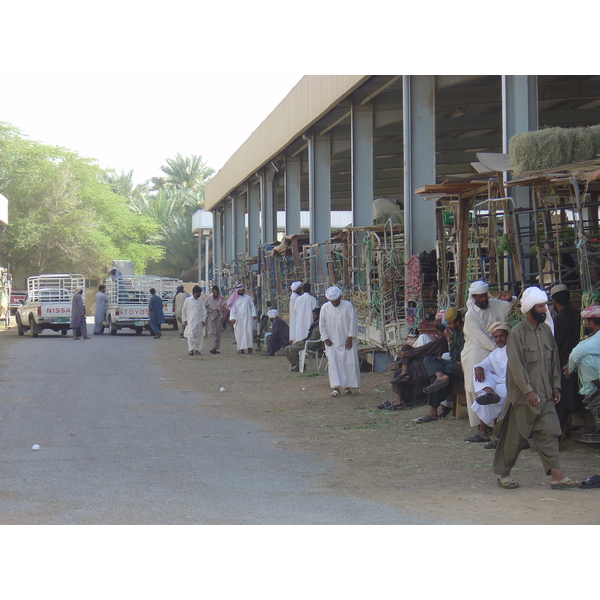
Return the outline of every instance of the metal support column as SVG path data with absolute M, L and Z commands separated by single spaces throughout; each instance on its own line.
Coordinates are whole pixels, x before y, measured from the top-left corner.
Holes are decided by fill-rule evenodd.
M 259 186 L 248 183 L 247 188 L 247 203 L 248 225 L 248 253 L 250 257 L 257 257 L 259 254 L 259 248 L 261 240 L 260 235 L 260 191 Z M 251 266 L 251 270 L 257 270 L 259 265 L 255 264 Z
M 213 212 L 213 281 L 215 285 L 221 286 L 222 282 L 223 244 L 223 223 L 222 212 L 218 209 Z
M 224 262 L 228 265 L 234 260 L 233 249 L 233 211 L 231 198 L 228 198 L 228 201 L 226 201 L 223 215 L 223 229 L 224 251 Z
M 234 196 L 232 200 L 233 214 L 233 252 L 234 260 L 240 254 L 246 254 L 246 237 L 245 226 L 246 200 L 245 196 Z
M 435 141 L 435 76 L 403 76 L 403 124 L 404 146 L 404 212 L 405 234 L 405 257 L 408 262 L 409 257 L 424 251 L 430 251 L 435 248 L 436 237 L 435 226 L 435 203 L 424 201 L 420 196 L 413 194 L 416 188 L 436 182 Z M 424 223 L 431 223 L 431 227 L 423 227 Z
M 285 236 L 298 235 L 301 231 L 301 222 L 300 218 L 301 210 L 301 182 L 301 161 L 299 156 L 294 158 L 289 158 L 286 162 L 286 167 L 284 175 L 285 215 Z
M 330 153 L 330 136 L 316 136 L 312 133 L 309 137 L 309 200 L 310 222 L 310 244 L 315 245 L 314 250 L 318 261 L 311 262 L 311 283 L 327 282 L 327 258 L 324 243 L 329 241 L 331 237 Z
M 274 207 L 274 171 L 270 171 L 265 168 L 262 170 L 260 180 L 261 234 L 261 242 L 264 244 L 273 242 L 276 238 L 276 217 Z
M 352 103 L 351 122 L 351 137 L 352 203 L 353 227 L 364 227 L 373 225 L 373 114 L 373 110 L 371 102 L 362 107 L 355 99 Z

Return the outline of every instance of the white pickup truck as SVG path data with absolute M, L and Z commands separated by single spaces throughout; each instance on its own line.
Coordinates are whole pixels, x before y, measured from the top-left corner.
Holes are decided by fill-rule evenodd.
M 27 283 L 27 294 L 23 302 L 18 308 L 15 316 L 17 324 L 18 335 L 23 335 L 27 330 L 32 337 L 37 337 L 45 328 L 66 335 L 70 327 L 71 308 L 73 295 L 77 290 L 85 289 L 85 277 L 80 274 L 45 274 L 29 277 Z
M 107 326 L 111 335 L 116 335 L 117 331 L 126 328 L 134 330 L 137 335 L 141 335 L 144 329 L 149 329 L 149 316 L 148 307 L 150 296 L 149 289 L 154 288 L 158 297 L 163 300 L 163 309 L 166 320 L 172 313 L 173 294 L 171 288 L 177 286 L 169 281 L 164 281 L 160 276 L 142 275 L 122 275 L 116 278 L 108 277 L 105 282 L 107 301 L 106 319 L 104 325 Z M 166 300 L 162 294 L 167 296 Z

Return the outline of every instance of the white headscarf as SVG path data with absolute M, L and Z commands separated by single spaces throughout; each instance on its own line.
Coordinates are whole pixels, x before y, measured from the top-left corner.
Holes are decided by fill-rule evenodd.
M 488 284 L 483 281 L 475 281 L 470 285 L 469 290 L 469 295 L 480 294 L 488 293 L 489 288 L 489 284 Z
M 273 319 L 279 316 L 279 313 L 277 309 L 270 309 L 268 312 L 268 318 L 272 318 Z
M 548 302 L 548 297 L 546 292 L 535 286 L 533 286 L 526 289 L 523 293 L 521 299 L 521 310 L 523 314 L 527 314 L 536 304 L 544 304 Z
M 342 293 L 342 291 L 339 287 L 335 286 L 332 286 L 326 290 L 325 295 L 327 299 L 327 300 L 332 301 L 336 300 L 341 297 Z
M 302 286 L 302 283 L 298 281 L 297 282 L 293 282 L 290 287 L 292 292 L 296 292 L 295 291 Z

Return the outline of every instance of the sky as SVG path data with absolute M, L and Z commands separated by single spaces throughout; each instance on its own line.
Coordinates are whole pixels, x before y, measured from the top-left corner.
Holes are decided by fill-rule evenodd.
M 487 44 L 484 50 L 474 50 L 472 37 L 448 35 L 452 16 L 447 15 L 438 23 L 412 9 L 377 0 L 369 2 L 370 11 L 350 12 L 347 3 L 336 0 L 303 0 L 300 10 L 290 3 L 276 5 L 265 0 L 230 4 L 183 0 L 159 1 L 33 0 L 0 7 L 2 68 L 0 79 L 0 120 L 14 125 L 33 140 L 72 150 L 118 172 L 133 170 L 136 184 L 158 175 L 167 157 L 200 155 L 209 166 L 218 171 L 305 74 L 458 73 L 462 74 L 494 72 L 498 51 L 507 65 L 507 48 Z M 411 18 L 429 19 L 424 29 L 405 26 Z M 462 27 L 467 16 L 458 15 Z M 479 16 L 484 9 L 476 2 Z M 522 56 L 516 64 L 523 67 Z

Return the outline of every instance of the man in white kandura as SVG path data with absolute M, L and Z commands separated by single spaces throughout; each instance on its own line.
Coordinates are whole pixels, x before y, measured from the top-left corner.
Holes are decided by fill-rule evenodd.
M 238 354 L 244 354 L 246 349 L 250 355 L 253 350 L 253 325 L 257 317 L 255 305 L 253 301 L 249 296 L 245 294 L 245 288 L 243 284 L 239 284 L 232 293 L 233 301 L 228 303 L 230 311 L 230 321 L 234 327 L 234 332 L 238 350 Z
M 360 382 L 360 372 L 356 339 L 358 331 L 357 317 L 354 307 L 349 301 L 341 300 L 342 290 L 334 286 L 327 289 L 325 294 L 328 301 L 321 308 L 319 320 L 319 326 L 321 337 L 325 344 L 325 351 L 328 358 L 328 370 L 330 385 L 333 390 L 330 396 L 335 397 L 340 395 L 340 387 L 344 387 L 347 394 L 351 393 L 351 388 L 359 388 Z
M 195 284 L 192 291 L 192 295 L 186 298 L 182 307 L 182 322 L 184 326 L 184 335 L 187 339 L 188 343 L 189 355 L 200 355 L 203 346 L 204 330 L 206 323 L 206 309 L 203 301 L 201 298 L 201 287 Z
M 318 304 L 317 298 L 310 293 L 311 287 L 309 283 L 305 283 L 302 287 L 303 293 L 296 298 L 295 307 L 295 324 L 294 341 L 305 339 L 308 335 L 310 327 L 313 321 L 312 313 Z
M 302 292 L 302 284 L 299 280 L 291 284 L 291 293 L 289 301 L 289 310 L 290 320 L 289 327 L 290 343 L 303 338 L 297 338 L 295 333 L 296 311 L 295 307 L 296 301 Z

